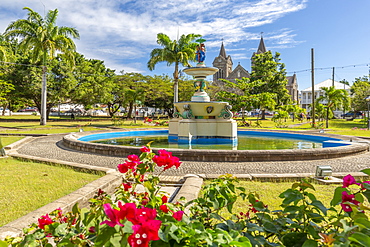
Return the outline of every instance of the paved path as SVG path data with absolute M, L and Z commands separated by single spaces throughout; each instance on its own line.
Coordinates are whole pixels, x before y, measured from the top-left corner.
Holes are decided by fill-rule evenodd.
M 357 172 L 366 168 L 370 168 L 370 153 L 334 159 L 319 160 L 301 161 L 265 162 L 196 162 L 184 161 L 182 165 L 177 169 L 170 169 L 161 175 L 174 176 L 182 176 L 186 174 L 227 174 L 269 174 L 304 173 L 314 173 L 317 165 L 330 165 L 334 172 Z M 85 153 L 67 148 L 63 146 L 62 139 L 63 135 L 51 135 L 53 136 L 37 137 L 32 141 L 21 146 L 17 151 L 21 154 L 53 159 L 109 168 L 116 168 L 117 164 L 124 162 L 124 158 L 106 156 L 97 154 Z

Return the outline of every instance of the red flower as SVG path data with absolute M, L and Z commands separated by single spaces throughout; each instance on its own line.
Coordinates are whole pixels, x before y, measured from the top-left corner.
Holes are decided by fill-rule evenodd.
M 168 197 L 164 195 L 163 197 L 162 195 L 161 201 L 162 199 L 162 204 L 169 202 L 168 201 Z
M 178 211 L 173 213 L 173 217 L 178 221 L 181 221 L 184 213 L 184 211 Z
M 45 226 L 48 225 L 52 224 L 53 222 L 53 221 L 49 216 L 47 213 L 46 215 L 42 216 L 40 216 L 42 217 L 38 219 L 38 227 L 42 229 L 45 229 Z
M 153 209 L 144 207 L 142 208 L 138 208 L 135 213 L 135 217 L 134 217 L 130 219 L 128 217 L 128 220 L 132 222 L 134 225 L 149 221 L 150 220 L 154 220 L 156 217 L 157 213 L 155 209 Z
M 174 157 L 171 152 L 167 152 L 166 150 L 160 150 L 158 151 L 159 155 L 160 156 L 156 155 L 153 158 L 153 160 L 158 166 L 163 167 L 164 167 L 164 170 L 166 170 L 174 166 L 177 168 L 180 166 L 181 162 L 180 162 L 178 157 Z
M 358 183 L 356 183 L 356 181 L 354 177 L 349 174 L 350 175 L 345 176 L 343 179 L 343 183 L 342 187 L 345 188 L 346 188 L 351 185 L 354 184 L 361 185 Z
M 139 162 L 140 162 L 140 160 L 139 156 L 138 156 L 134 154 L 130 155 L 127 157 L 130 161 Z
M 342 208 L 345 212 L 352 212 L 352 209 L 350 205 L 348 204 L 345 203 L 348 202 L 355 205 L 359 205 L 360 202 L 356 200 L 355 201 L 355 196 L 352 194 L 348 194 L 348 192 L 347 191 L 343 191 L 342 194 L 342 203 L 340 204 Z
M 145 146 L 143 146 L 140 150 L 142 153 L 147 152 L 145 153 L 150 153 L 151 151 L 151 149 L 149 147 Z
M 165 213 L 168 213 L 169 211 L 169 210 L 167 206 L 163 204 L 164 205 L 162 205 L 158 208 Z
M 122 184 L 124 188 L 124 191 L 128 191 L 131 187 L 132 188 L 131 184 L 129 183 L 124 183 Z
M 151 220 L 138 225 L 133 225 L 132 228 L 134 231 L 134 233 L 128 237 L 128 243 L 129 243 L 131 247 L 145 247 L 149 246 L 149 242 L 153 240 L 159 240 L 158 231 L 162 222 L 159 220 Z
M 96 231 L 95 226 L 91 226 L 88 231 L 91 233 L 95 233 Z
M 140 164 L 141 163 L 143 162 L 135 161 L 130 160 L 132 161 L 126 161 L 125 163 L 121 164 L 120 164 L 117 166 L 118 170 L 122 173 L 127 173 L 129 169 L 133 170 L 134 171 L 136 170 L 136 166 Z

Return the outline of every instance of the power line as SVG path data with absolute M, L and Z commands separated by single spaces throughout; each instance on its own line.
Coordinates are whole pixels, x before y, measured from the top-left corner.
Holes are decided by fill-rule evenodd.
M 333 68 L 338 69 L 342 69 L 352 67 L 368 67 L 369 65 L 369 63 L 365 63 L 363 64 L 347 65 L 345 66 L 331 67 L 316 68 L 313 70 L 317 71 L 324 70 L 332 70 Z M 292 73 L 296 74 L 299 73 L 312 71 L 312 69 L 307 69 L 303 70 L 296 71 L 290 72 L 286 72 L 288 73 Z

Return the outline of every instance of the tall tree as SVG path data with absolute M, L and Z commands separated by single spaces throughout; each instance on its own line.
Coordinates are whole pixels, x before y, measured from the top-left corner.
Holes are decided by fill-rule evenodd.
M 252 69 L 250 81 L 255 84 L 250 94 L 271 93 L 275 94 L 275 107 L 291 103 L 291 99 L 287 89 L 286 88 L 287 83 L 285 67 L 284 63 L 280 63 L 280 54 L 276 52 L 274 56 L 270 50 L 268 52 L 257 54 L 253 57 Z M 262 118 L 264 118 L 264 111 L 262 111 Z
M 347 91 L 343 89 L 337 89 L 333 86 L 329 87 L 324 87 L 320 88 L 324 91 L 324 95 L 323 95 L 316 99 L 317 102 L 323 102 L 326 106 L 326 128 L 330 127 L 329 126 L 329 122 L 328 124 L 329 118 L 329 113 L 336 109 L 347 107 L 349 106 L 350 102 L 349 96 Z
M 202 35 L 194 34 L 183 35 L 177 40 L 171 40 L 166 34 L 160 33 L 157 36 L 157 43 L 164 48 L 157 48 L 153 49 L 150 55 L 150 59 L 147 65 L 150 70 L 154 70 L 156 64 L 163 62 L 167 62 L 167 66 L 175 65 L 175 69 L 173 74 L 174 82 L 174 103 L 178 101 L 178 91 L 179 69 L 179 65 L 181 64 L 186 67 L 190 66 L 189 61 L 195 61 L 195 55 L 196 47 L 199 43 L 193 42 Z
M 351 106 L 355 112 L 362 111 L 367 111 L 367 102 L 365 98 L 370 95 L 370 84 L 369 77 L 365 76 L 363 77 L 356 78 L 350 90 L 351 92 Z
M 48 11 L 44 19 L 42 16 L 30 8 L 26 7 L 23 9 L 28 10 L 28 19 L 19 19 L 11 23 L 7 28 L 5 32 L 5 37 L 12 37 L 20 39 L 19 48 L 24 51 L 30 51 L 33 62 L 42 61 L 43 68 L 42 73 L 41 113 L 40 124 L 42 125 L 46 125 L 46 117 L 47 87 L 46 76 L 48 60 L 54 58 L 57 52 L 66 53 L 69 57 L 71 62 L 73 62 L 73 53 L 75 50 L 75 45 L 70 36 L 74 38 L 79 38 L 79 33 L 75 28 L 60 26 L 62 27 L 56 26 L 56 22 L 58 14 L 58 9 Z

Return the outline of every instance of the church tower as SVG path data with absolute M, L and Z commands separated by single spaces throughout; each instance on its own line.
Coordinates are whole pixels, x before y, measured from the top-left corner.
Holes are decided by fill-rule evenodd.
M 233 62 L 229 54 L 227 57 L 225 49 L 223 42 L 222 43 L 220 51 L 219 56 L 214 59 L 213 63 L 213 67 L 215 67 L 219 69 L 219 71 L 215 74 L 213 76 L 213 81 L 215 82 L 219 79 L 223 78 L 227 78 L 232 71 Z
M 264 42 L 262 35 L 261 36 L 261 37 L 259 45 L 256 52 L 254 52 L 251 58 L 251 64 L 252 68 L 254 66 L 253 62 L 254 60 L 254 56 L 257 54 L 261 54 L 267 52 Z

